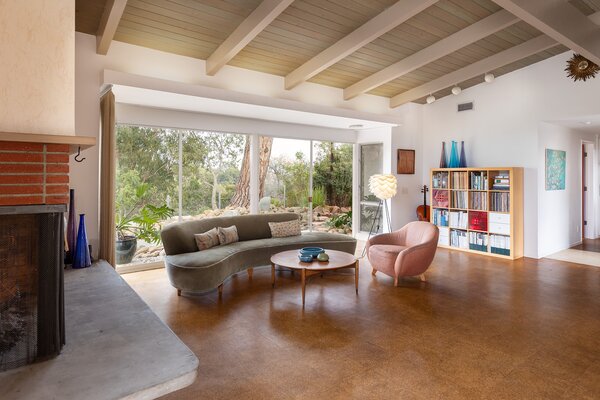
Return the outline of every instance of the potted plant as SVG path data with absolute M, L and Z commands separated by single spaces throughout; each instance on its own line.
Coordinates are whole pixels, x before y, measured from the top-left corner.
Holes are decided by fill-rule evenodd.
M 126 264 L 131 262 L 137 249 L 137 240 L 139 239 L 149 243 L 156 244 L 160 243 L 160 221 L 170 218 L 174 214 L 174 210 L 170 208 L 166 205 L 158 206 L 147 204 L 141 207 L 136 214 L 135 211 L 143 201 L 148 186 L 142 184 L 136 189 L 137 204 L 128 212 L 123 215 L 116 215 L 116 231 L 117 235 L 116 246 L 116 264 Z

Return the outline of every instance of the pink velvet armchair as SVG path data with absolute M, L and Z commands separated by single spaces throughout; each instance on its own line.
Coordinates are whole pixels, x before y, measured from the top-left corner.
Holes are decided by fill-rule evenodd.
M 373 268 L 372 275 L 379 271 L 394 278 L 394 286 L 398 286 L 398 278 L 404 276 L 420 276 L 421 280 L 425 281 L 424 274 L 433 260 L 437 247 L 439 232 L 438 227 L 428 222 L 418 221 L 409 223 L 395 232 L 374 236 L 367 242 L 366 249 L 367 256 Z

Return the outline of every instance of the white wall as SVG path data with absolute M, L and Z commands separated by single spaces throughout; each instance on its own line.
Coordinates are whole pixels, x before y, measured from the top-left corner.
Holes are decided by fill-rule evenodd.
M 75 134 L 74 123 L 74 90 L 75 78 L 74 57 L 75 41 L 74 37 L 75 5 L 73 0 L 5 0 L 0 3 L 0 74 L 2 81 L 0 85 L 0 131 L 26 133 L 71 135 Z
M 540 123 L 538 150 L 538 216 L 539 225 L 538 248 L 538 256 L 543 257 L 577 244 L 581 241 L 582 217 L 581 199 L 582 171 L 582 141 L 595 141 L 595 134 L 547 123 Z M 566 151 L 566 175 L 565 190 L 545 191 L 545 149 L 561 150 Z
M 538 194 L 540 185 L 539 174 L 538 130 L 541 121 L 551 121 L 600 114 L 600 103 L 597 98 L 600 91 L 600 79 L 576 83 L 565 76 L 564 69 L 566 61 L 570 56 L 568 52 L 497 78 L 492 84 L 483 84 L 464 90 L 457 96 L 449 96 L 423 107 L 423 183 L 428 180 L 429 169 L 438 166 L 442 141 L 465 140 L 468 166 L 519 166 L 525 168 L 524 212 L 525 256 L 538 257 L 538 208 L 540 201 Z M 474 100 L 474 110 L 458 113 L 456 104 Z M 554 228 L 544 225 L 544 229 Z

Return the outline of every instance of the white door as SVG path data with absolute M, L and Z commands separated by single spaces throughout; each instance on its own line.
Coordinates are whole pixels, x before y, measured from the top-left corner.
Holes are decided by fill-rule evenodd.
M 595 227 L 594 223 L 595 219 L 594 212 L 594 205 L 593 192 L 594 185 L 593 174 L 594 144 L 590 143 L 584 143 L 584 160 L 583 164 L 584 172 L 584 177 L 583 181 L 584 187 L 584 200 L 583 204 L 584 210 L 583 214 L 584 220 L 583 236 L 587 239 L 595 239 Z

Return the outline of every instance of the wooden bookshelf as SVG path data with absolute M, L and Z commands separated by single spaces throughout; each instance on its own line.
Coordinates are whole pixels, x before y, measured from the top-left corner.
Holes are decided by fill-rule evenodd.
M 508 259 L 517 259 L 523 257 L 523 167 L 486 168 L 441 168 L 432 169 L 430 175 L 430 202 L 432 209 L 429 220 L 440 228 L 439 247 L 447 248 Z

